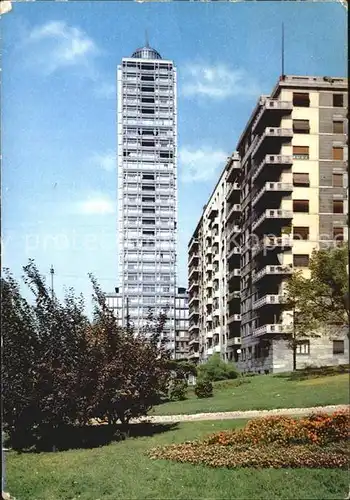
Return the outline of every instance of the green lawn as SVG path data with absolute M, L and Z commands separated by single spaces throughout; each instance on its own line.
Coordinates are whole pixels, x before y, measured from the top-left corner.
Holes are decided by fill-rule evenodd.
M 195 439 L 219 430 L 228 429 L 234 426 L 243 426 L 245 422 L 241 421 L 224 421 L 185 423 L 149 437 L 139 437 L 93 449 L 37 454 L 8 452 L 7 457 L 7 490 L 18 500 L 69 500 L 166 499 L 250 499 L 268 500 L 301 499 L 342 499 L 346 497 L 348 486 L 348 472 L 338 470 L 320 470 L 295 469 L 273 470 L 239 469 L 235 470 L 215 469 L 172 462 L 151 460 L 145 454 L 146 450 L 158 445 Z
M 149 413 L 155 415 L 190 414 L 206 412 L 270 409 L 297 407 L 308 407 L 337 404 L 347 404 L 349 400 L 349 374 L 343 374 L 309 379 L 300 381 L 290 380 L 287 376 L 273 375 L 262 375 L 246 378 L 250 382 L 235 387 L 236 380 L 225 382 L 228 386 L 222 388 L 214 385 L 214 397 L 206 399 L 198 399 L 194 394 L 193 389 L 189 390 L 188 399 L 178 402 L 168 402 L 157 406 Z

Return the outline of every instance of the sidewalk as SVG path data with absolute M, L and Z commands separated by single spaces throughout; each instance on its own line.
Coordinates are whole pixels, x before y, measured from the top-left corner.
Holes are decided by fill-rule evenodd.
M 301 416 L 319 412 L 326 413 L 331 413 L 338 410 L 348 410 L 350 409 L 349 405 L 328 405 L 330 406 L 303 408 L 292 408 L 268 410 L 260 410 L 238 411 L 226 412 L 204 413 L 200 413 L 188 415 L 170 415 L 148 416 L 143 418 L 132 420 L 133 423 L 141 422 L 160 423 L 183 422 L 214 420 L 243 419 L 248 419 L 267 416 L 280 415 Z

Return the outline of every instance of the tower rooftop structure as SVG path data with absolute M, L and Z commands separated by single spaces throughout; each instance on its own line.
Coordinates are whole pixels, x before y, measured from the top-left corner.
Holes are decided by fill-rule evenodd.
M 152 60 L 157 59 L 162 59 L 161 55 L 155 50 L 156 49 L 151 48 L 148 44 L 143 47 L 138 49 L 132 54 L 132 58 L 143 59 L 148 59 Z

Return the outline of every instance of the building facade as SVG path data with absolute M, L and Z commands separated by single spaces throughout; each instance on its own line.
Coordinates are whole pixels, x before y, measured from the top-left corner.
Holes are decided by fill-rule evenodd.
M 310 256 L 314 250 L 348 240 L 347 211 L 348 204 L 347 109 L 347 80 L 343 78 L 284 76 L 278 81 L 270 96 L 261 96 L 238 142 L 237 151 L 229 160 L 193 234 L 189 244 L 190 357 L 204 362 L 212 352 L 221 352 L 222 358 L 235 360 L 242 371 L 263 373 L 288 371 L 292 369 L 292 353 L 287 344 L 293 328 L 293 316 L 283 306 L 286 281 L 296 269 L 307 275 Z M 348 362 L 348 336 L 340 335 L 306 339 L 297 347 L 297 368 L 309 365 L 330 365 Z M 224 332 L 226 340 L 221 336 L 214 338 L 214 325 L 206 291 L 208 276 L 213 280 L 215 275 L 208 275 L 208 263 L 216 259 L 216 247 L 212 248 L 212 231 L 217 227 L 226 229 L 219 233 L 219 263 L 225 255 L 226 276 L 218 276 L 222 291 L 226 280 L 226 294 L 223 308 L 226 312 L 226 325 L 223 314 L 219 314 L 220 335 Z M 222 204 L 221 189 L 226 193 L 226 204 Z M 225 205 L 224 220 L 220 216 L 220 211 Z M 218 292 L 222 300 L 224 292 Z
M 227 259 L 228 248 L 231 243 L 227 236 L 233 237 L 239 235 L 238 219 L 240 214 L 239 203 L 239 188 L 235 180 L 239 161 L 237 155 L 230 158 L 207 204 L 204 208 L 200 221 L 190 241 L 188 248 L 189 294 L 189 330 L 190 334 L 189 349 L 189 359 L 205 361 L 214 353 L 219 353 L 223 359 L 232 359 L 238 346 L 240 317 L 239 310 L 239 256 L 235 250 L 232 254 L 233 258 Z M 230 295 L 230 309 L 226 306 Z
M 163 59 L 156 50 L 147 46 L 135 51 L 131 58 L 123 58 L 117 72 L 118 106 L 117 118 L 118 142 L 118 180 L 119 290 L 122 305 L 121 322 L 125 320 L 127 302 L 130 317 L 135 327 L 136 332 L 141 329 L 150 307 L 157 313 L 166 307 L 168 319 L 165 334 L 169 340 L 169 348 L 175 349 L 175 331 L 174 312 L 176 281 L 177 188 L 177 127 L 176 70 L 173 61 Z
M 189 334 L 188 330 L 189 326 L 189 318 L 188 295 L 186 288 L 180 287 L 177 289 L 175 307 L 175 341 L 172 356 L 175 359 L 188 359 L 189 349 L 188 343 L 189 341 Z M 123 296 L 117 287 L 115 293 L 106 295 L 107 306 L 112 310 L 117 320 L 118 327 L 126 327 L 126 318 L 128 307 L 125 308 L 125 315 L 123 320 Z M 132 318 L 130 318 L 131 327 L 134 325 Z
M 341 78 L 286 76 L 281 78 L 270 95 L 261 97 L 240 139 L 237 147 L 241 160 L 240 174 L 242 219 L 241 224 L 241 352 L 239 364 L 243 370 L 263 373 L 292 370 L 292 354 L 286 342 L 292 331 L 293 315 L 282 307 L 286 281 L 294 270 L 302 270 L 307 276 L 310 256 L 313 250 L 348 237 L 347 230 L 347 81 Z M 348 348 L 346 338 L 320 338 L 301 342 L 297 349 L 297 367 L 314 364 L 323 365 L 346 362 Z

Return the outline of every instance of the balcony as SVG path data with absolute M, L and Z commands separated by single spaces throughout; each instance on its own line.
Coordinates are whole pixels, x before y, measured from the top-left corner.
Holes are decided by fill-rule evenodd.
M 253 257 L 262 251 L 266 252 L 266 250 L 273 250 L 275 249 L 279 251 L 283 251 L 285 249 L 290 249 L 293 244 L 293 239 L 289 236 L 285 235 L 280 237 L 274 236 L 269 237 L 267 236 L 261 239 L 259 245 L 253 248 L 252 253 Z
M 271 295 L 266 295 L 253 302 L 253 309 L 258 309 L 267 305 L 279 305 L 283 303 L 284 299 L 283 295 L 273 294 L 269 294 Z
M 279 222 L 286 225 L 293 217 L 293 212 L 288 210 L 276 209 L 266 209 L 262 214 L 256 221 L 252 226 L 252 231 L 254 231 L 260 226 L 267 221 L 271 222 L 276 221 L 274 222 Z
M 216 326 L 214 330 L 214 335 L 218 335 L 218 337 L 221 333 L 221 326 Z
M 221 348 L 219 344 L 215 345 L 213 348 L 213 352 L 218 353 L 222 352 L 221 351 Z
M 226 346 L 229 347 L 237 346 L 241 345 L 241 337 L 232 337 L 227 339 Z
M 229 272 L 228 273 L 228 279 L 229 281 L 234 278 L 240 278 L 241 274 L 241 272 L 239 268 L 236 268 Z
M 199 316 L 199 309 L 194 307 L 189 309 L 189 319 L 193 317 L 195 317 Z
M 229 209 L 226 217 L 227 221 L 230 221 L 232 217 L 237 217 L 240 215 L 241 211 L 241 205 L 239 204 L 233 204 Z
M 195 304 L 195 303 L 199 302 L 199 296 L 196 294 L 191 297 L 190 298 L 188 303 L 189 307 L 191 304 Z
M 213 266 L 212 263 L 207 263 L 205 267 L 207 272 L 211 272 L 213 270 Z
M 198 262 L 199 256 L 199 254 L 195 252 L 193 253 L 189 256 L 189 258 L 188 265 L 191 266 L 194 262 Z
M 255 146 L 252 151 L 252 157 L 255 157 L 264 144 L 265 145 L 272 140 L 280 139 L 281 140 L 290 140 L 293 136 L 293 130 L 285 128 L 277 127 L 267 127 Z
M 193 351 L 195 352 L 190 352 L 188 356 L 191 359 L 199 359 L 199 352 L 197 351 Z
M 257 328 L 253 330 L 253 336 L 257 337 L 262 336 L 268 334 L 272 334 L 279 333 L 277 334 L 288 333 L 292 333 L 293 328 L 292 325 L 288 325 L 277 323 L 275 324 L 266 324 Z
M 236 322 L 240 322 L 241 320 L 241 315 L 239 314 L 232 314 L 232 315 L 228 317 L 227 322 L 228 325 L 233 323 Z
M 193 332 L 199 330 L 199 325 L 196 323 L 192 323 L 191 325 L 190 323 L 188 330 L 189 332 Z
M 206 303 L 207 305 L 211 305 L 213 302 L 213 297 L 211 296 L 207 296 L 206 299 Z
M 233 154 L 229 159 L 227 165 L 227 177 L 225 181 L 230 182 L 234 181 L 237 177 L 240 171 L 240 166 L 239 155 L 237 154 Z
M 209 219 L 213 220 L 218 214 L 218 209 L 213 205 L 214 206 L 210 207 L 208 215 Z
M 236 235 L 240 234 L 240 229 L 239 225 L 235 224 L 229 224 L 227 227 L 227 239 L 229 240 L 235 235 Z
M 207 323 L 212 321 L 213 317 L 212 319 L 212 315 L 210 312 L 209 314 L 207 313 L 206 317 L 206 321 Z
M 293 190 L 293 183 L 271 182 L 267 182 L 264 186 L 255 196 L 252 201 L 253 206 L 266 195 L 269 194 L 268 200 L 270 200 L 274 193 L 279 196 L 282 196 L 292 192 Z
M 226 200 L 229 201 L 234 197 L 239 199 L 240 191 L 240 187 L 238 183 L 233 183 L 226 195 Z
M 191 346 L 197 344 L 199 344 L 199 339 L 197 338 L 191 338 L 189 341 L 188 345 Z
M 239 290 L 235 290 L 235 291 L 228 293 L 228 298 L 227 296 L 229 303 L 232 300 L 236 299 L 240 299 L 240 292 Z
M 292 101 L 283 101 L 275 99 L 267 98 L 261 98 L 260 102 L 261 108 L 256 117 L 253 123 L 252 128 L 253 133 L 260 122 L 264 119 L 268 120 L 269 115 L 272 113 L 282 116 L 285 114 L 290 114 L 293 108 L 293 104 Z
M 188 292 L 190 292 L 195 289 L 199 287 L 199 283 L 198 280 L 193 279 L 189 285 Z
M 272 265 L 268 265 L 263 268 L 259 271 L 252 275 L 252 281 L 253 283 L 257 282 L 265 277 L 277 276 L 284 277 L 290 275 L 292 275 L 293 271 L 293 270 L 292 266 L 286 266 L 276 265 L 278 266 Z
M 252 176 L 253 183 L 257 179 L 260 174 L 265 170 L 265 167 L 281 170 L 282 169 L 291 167 L 293 163 L 293 156 L 279 155 L 275 154 L 273 155 L 266 155 Z
M 193 277 L 194 277 L 198 276 L 199 272 L 199 271 L 198 267 L 194 266 L 191 269 L 190 267 L 189 274 L 188 278 L 191 279 Z
M 209 347 L 208 349 L 207 347 L 207 353 L 208 355 L 212 355 L 213 353 L 213 347 Z
M 241 255 L 241 251 L 240 247 L 236 247 L 236 246 L 230 249 L 229 250 L 227 255 L 227 259 L 229 259 L 234 256 L 239 256 Z
M 188 250 L 189 252 L 193 249 L 198 248 L 199 241 L 198 240 L 198 239 L 192 237 L 190 241 L 188 246 Z

